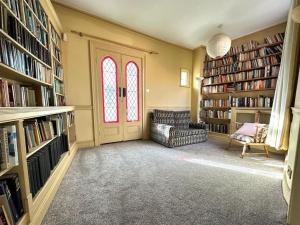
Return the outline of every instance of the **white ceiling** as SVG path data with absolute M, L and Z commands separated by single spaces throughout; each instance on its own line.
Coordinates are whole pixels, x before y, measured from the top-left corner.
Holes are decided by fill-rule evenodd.
M 224 32 L 229 35 L 233 39 L 262 29 L 286 21 L 290 4 L 290 0 L 57 0 L 55 1 L 105 19 L 140 32 L 162 40 L 192 49 L 206 44 L 209 38 L 213 35 L 220 32 Z M 222 29 L 217 28 L 218 24 L 224 24 Z

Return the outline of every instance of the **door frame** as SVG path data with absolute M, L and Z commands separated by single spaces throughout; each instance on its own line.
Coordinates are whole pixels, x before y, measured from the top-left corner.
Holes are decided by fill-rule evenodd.
M 119 54 L 124 55 L 141 58 L 142 62 L 141 63 L 141 71 L 140 75 L 142 92 L 141 90 L 142 97 L 140 98 L 141 102 L 141 112 L 142 132 L 142 136 L 144 139 L 145 120 L 146 122 L 145 113 L 145 77 L 146 65 L 145 67 L 146 59 L 146 53 L 129 47 L 125 47 L 119 45 L 98 40 L 97 41 L 89 40 L 90 59 L 91 89 L 92 102 L 93 114 L 93 130 L 95 146 L 99 146 L 101 143 L 99 131 L 100 123 L 99 111 L 101 106 L 100 103 L 100 96 L 97 92 L 97 75 L 98 77 L 96 65 L 98 64 L 97 59 L 97 51 L 100 50 L 114 52 Z

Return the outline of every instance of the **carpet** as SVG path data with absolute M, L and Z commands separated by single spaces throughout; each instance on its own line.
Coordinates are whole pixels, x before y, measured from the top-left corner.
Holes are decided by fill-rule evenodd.
M 283 166 L 283 156 L 273 155 L 269 159 L 261 155 L 250 155 L 240 160 L 241 147 L 225 150 L 224 144 L 210 140 L 204 143 L 197 144 L 170 149 L 150 141 L 134 141 L 102 145 L 101 147 L 82 150 L 78 152 L 57 193 L 42 224 L 47 225 L 201 225 L 278 225 L 286 224 L 286 218 L 287 206 L 283 198 L 281 187 L 281 181 Z

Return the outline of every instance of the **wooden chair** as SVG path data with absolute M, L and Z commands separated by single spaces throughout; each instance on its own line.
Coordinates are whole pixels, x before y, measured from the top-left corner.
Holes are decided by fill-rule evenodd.
M 257 124 L 256 129 L 256 133 L 254 137 L 250 137 L 255 141 L 247 142 L 249 141 L 244 141 L 233 138 L 232 139 L 232 135 L 229 136 L 229 143 L 227 149 L 228 149 L 231 147 L 232 143 L 236 143 L 244 146 L 243 147 L 242 153 L 240 156 L 242 159 L 245 155 L 248 148 L 249 151 L 253 145 L 254 146 L 259 147 L 259 146 L 263 147 L 264 150 L 267 157 L 269 157 L 269 151 L 268 149 L 269 147 L 265 142 L 266 137 L 261 137 L 259 136 L 263 133 L 265 133 L 266 135 L 268 127 L 260 127 L 260 130 L 259 127 Z M 236 130 L 237 130 L 244 124 L 236 122 Z

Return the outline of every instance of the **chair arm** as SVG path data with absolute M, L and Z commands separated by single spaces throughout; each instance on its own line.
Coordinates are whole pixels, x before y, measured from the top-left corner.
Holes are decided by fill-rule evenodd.
M 189 122 L 189 128 L 196 129 L 205 129 L 205 127 L 204 123 L 191 122 L 190 124 Z
M 236 122 L 235 123 L 235 129 L 239 130 L 238 129 L 240 128 L 241 128 L 241 127 L 243 124 L 244 123 Z
M 155 123 L 151 123 L 151 133 L 158 134 L 156 135 L 161 135 L 164 139 L 168 140 L 173 134 L 175 132 L 171 132 L 175 129 L 175 127 L 170 125 L 164 124 Z

